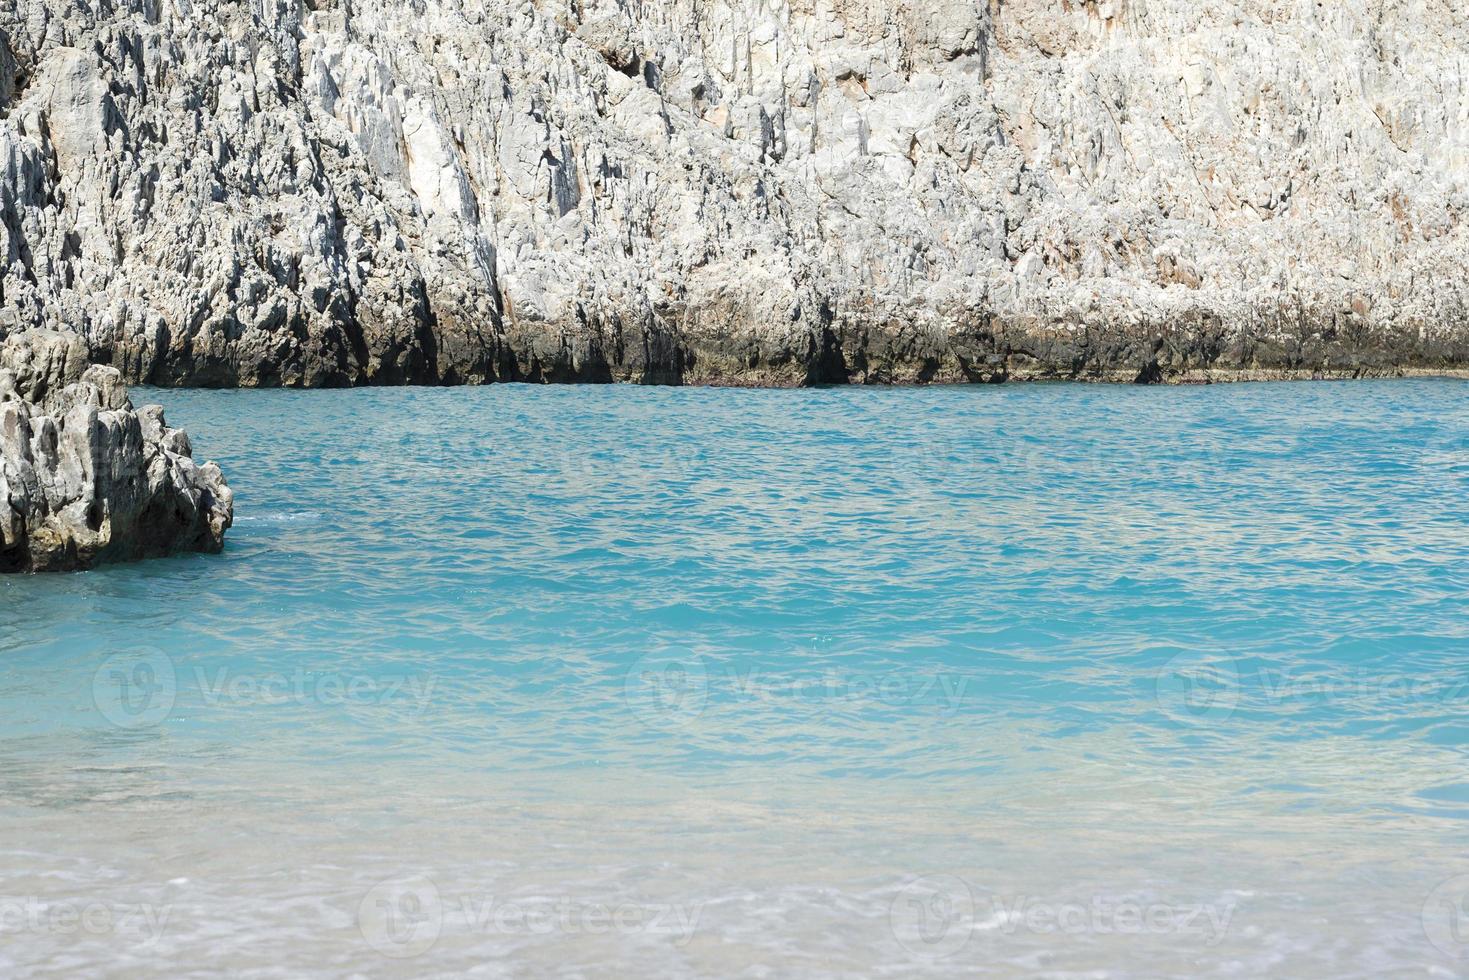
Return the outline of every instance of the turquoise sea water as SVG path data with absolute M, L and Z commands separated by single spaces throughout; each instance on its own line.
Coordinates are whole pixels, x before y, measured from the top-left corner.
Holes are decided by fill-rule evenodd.
M 1469 467 L 1469 385 L 1448 380 L 1167 389 L 1061 386 L 904 390 L 771 391 L 524 387 L 328 392 L 146 391 L 230 477 L 238 508 L 226 551 L 74 575 L 0 580 L 0 971 L 6 975 L 503 976 L 1455 976 L 1469 968 Z

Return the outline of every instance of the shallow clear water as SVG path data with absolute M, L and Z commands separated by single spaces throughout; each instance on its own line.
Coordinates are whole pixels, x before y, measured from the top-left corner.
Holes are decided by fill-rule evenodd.
M 744 391 L 614 388 L 209 392 L 147 391 L 229 475 L 239 501 L 227 551 L 77 575 L 0 580 L 0 969 L 6 975 L 149 974 L 591 976 L 1195 976 L 1456 975 L 1469 957 L 1469 718 L 1469 384 L 1408 381 L 1170 389 L 1056 386 L 907 390 Z

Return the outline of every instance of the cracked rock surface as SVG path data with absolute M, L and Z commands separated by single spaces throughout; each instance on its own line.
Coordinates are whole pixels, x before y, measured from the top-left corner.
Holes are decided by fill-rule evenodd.
M 170 385 L 324 385 L 511 380 L 757 383 L 984 381 L 1037 377 L 1156 380 L 1396 373 L 1469 366 L 1465 217 L 1469 212 L 1469 6 L 1425 0 L 655 0 L 9 0 L 0 11 L 0 333 L 40 326 L 71 329 L 127 379 Z
M 218 552 L 232 520 L 233 496 L 216 464 L 195 465 L 186 433 L 168 427 L 158 405 L 134 410 L 117 369 L 88 364 L 86 348 L 77 335 L 31 330 L 0 343 L 0 572 L 61 571 L 89 568 L 99 563 L 160 556 L 183 551 Z

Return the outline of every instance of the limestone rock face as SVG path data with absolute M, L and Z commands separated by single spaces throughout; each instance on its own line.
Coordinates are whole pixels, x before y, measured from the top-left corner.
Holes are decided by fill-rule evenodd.
M 164 384 L 299 385 L 506 380 L 789 383 L 1066 377 L 1140 379 L 1378 373 L 1469 365 L 1465 294 L 1469 244 L 1469 6 L 1427 0 L 624 0 L 10 0 L 0 8 L 0 333 L 39 325 L 71 328 L 128 379 Z
M 161 407 L 150 406 L 134 411 L 116 368 L 88 364 L 86 347 L 76 335 L 30 330 L 0 344 L 0 572 L 75 570 L 105 562 L 159 556 L 181 551 L 217 552 L 232 521 L 233 496 L 216 464 L 195 465 L 186 433 L 167 427 Z

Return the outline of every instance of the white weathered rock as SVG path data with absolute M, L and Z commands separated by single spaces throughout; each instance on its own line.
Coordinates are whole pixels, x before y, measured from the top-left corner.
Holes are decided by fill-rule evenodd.
M 88 364 L 85 344 L 75 335 L 31 330 L 0 343 L 0 572 L 74 570 L 105 562 L 159 556 L 182 551 L 218 552 L 232 519 L 233 496 L 216 464 L 195 465 L 187 435 L 167 427 L 161 407 L 150 406 L 134 411 L 116 368 Z
M 10 0 L 0 15 L 0 329 L 69 326 L 128 377 L 164 383 L 269 385 L 514 379 L 766 382 L 1371 373 L 1469 364 L 1465 301 L 1469 199 L 1469 7 L 1440 0 L 1246 0 L 1202 5 L 1191 0 L 473 0 Z

